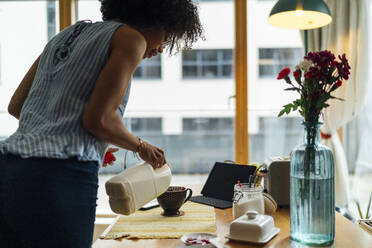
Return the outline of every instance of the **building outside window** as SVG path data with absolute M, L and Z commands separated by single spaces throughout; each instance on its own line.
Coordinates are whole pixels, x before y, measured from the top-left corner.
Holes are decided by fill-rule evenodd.
M 251 144 L 255 146 L 252 153 L 250 155 L 250 160 L 262 163 L 262 158 L 266 158 L 274 156 L 279 156 L 288 157 L 292 149 L 296 146 L 302 142 L 302 136 L 303 128 L 300 124 L 302 119 L 301 117 L 294 117 L 278 118 L 275 116 L 262 116 L 258 118 L 258 131 L 254 133 L 250 134 L 249 139 L 250 137 Z
M 18 126 L 18 120 L 8 114 L 7 107 L 11 97 L 19 84 L 35 60 L 42 52 L 47 42 L 57 31 L 57 26 L 59 29 L 59 24 L 58 19 L 55 14 L 58 13 L 58 1 L 48 0 L 40 0 L 36 1 L 30 0 L 26 1 L 8 0 L 0 0 L 0 74 L 1 72 L 0 81 L 1 85 L 0 94 L 0 140 L 4 139 L 17 130 Z
M 233 77 L 233 49 L 197 49 L 199 50 L 183 51 L 182 54 L 182 75 L 183 79 L 208 79 L 229 78 Z
M 54 1 L 48 1 L 46 2 L 47 6 L 47 30 L 48 40 L 50 40 L 56 33 L 56 2 Z
M 144 59 L 137 68 L 133 76 L 134 79 L 148 80 L 155 79 L 161 79 L 161 54 L 156 56 L 148 59 Z
M 154 133 L 161 134 L 162 132 L 162 118 L 128 118 L 128 122 L 130 123 L 131 131 L 134 133 L 143 133 L 141 134 L 147 133 L 145 134 Z
M 225 117 L 221 117 L 219 118 L 183 118 L 182 122 L 183 124 L 183 133 L 195 133 L 216 134 L 227 133 L 231 134 L 234 133 L 234 120 L 233 118 Z
M 1 42 L 0 44 L 0 87 L 2 84 L 2 56 L 1 51 L 2 53 L 1 49 L 2 47 L 1 46 Z
M 295 48 L 259 48 L 259 78 L 265 78 L 272 77 L 278 73 L 281 70 L 286 67 L 290 68 L 291 70 L 298 64 L 300 59 L 302 58 L 304 53 L 302 48 Z

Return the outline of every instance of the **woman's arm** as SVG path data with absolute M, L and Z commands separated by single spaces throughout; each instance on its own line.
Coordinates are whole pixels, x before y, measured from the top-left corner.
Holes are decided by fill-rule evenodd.
M 146 42 L 143 36 L 133 29 L 123 25 L 114 34 L 110 45 L 111 51 L 109 59 L 100 74 L 96 82 L 95 87 L 87 105 L 83 118 L 83 124 L 85 129 L 101 140 L 128 150 L 135 151 L 141 148 L 139 152 L 140 156 L 155 167 L 162 166 L 165 162 L 163 151 L 147 143 L 141 143 L 139 139 L 128 131 L 124 126 L 121 118 L 116 111 L 121 103 L 126 92 L 130 79 L 136 68 L 142 59 L 146 49 Z
M 8 106 L 8 112 L 13 116 L 18 119 L 20 115 L 22 107 L 26 98 L 27 98 L 28 94 L 33 82 L 39 62 L 40 58 L 40 56 L 39 56 L 32 65 L 26 74 L 13 95 Z

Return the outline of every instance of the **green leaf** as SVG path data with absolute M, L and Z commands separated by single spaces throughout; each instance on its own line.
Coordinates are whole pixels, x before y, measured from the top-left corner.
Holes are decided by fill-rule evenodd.
M 297 100 L 293 101 L 293 104 L 300 106 L 301 106 L 303 101 L 301 100 L 303 99 L 295 99 Z
M 290 91 L 296 91 L 301 89 L 294 87 L 290 87 L 292 88 L 286 88 L 283 90 Z
M 360 218 L 363 219 L 363 215 L 361 211 L 359 201 L 355 200 L 355 204 L 356 203 Z
M 339 100 L 344 101 L 344 99 L 336 97 L 330 95 L 331 100 L 332 99 L 336 99 Z
M 289 114 L 291 110 L 292 106 L 292 104 L 288 104 L 286 105 L 285 106 L 286 114 Z
M 284 108 L 283 111 L 282 109 L 278 115 L 278 117 L 281 117 L 283 114 L 284 116 L 285 110 Z
M 368 205 L 366 215 L 366 219 L 369 219 L 370 215 L 369 214 L 371 204 L 372 198 L 372 193 L 371 196 L 370 196 Z
M 336 84 L 334 84 L 329 91 L 330 92 L 332 92 L 338 88 Z
M 284 107 L 283 110 L 282 109 L 278 115 L 278 117 L 282 116 L 284 114 L 289 114 L 291 110 L 294 106 L 290 103 L 289 104 L 282 106 Z

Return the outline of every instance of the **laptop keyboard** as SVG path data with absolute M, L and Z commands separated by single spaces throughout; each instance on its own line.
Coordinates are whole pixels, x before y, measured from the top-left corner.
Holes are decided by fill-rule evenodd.
M 232 206 L 232 202 L 227 201 L 219 199 L 208 197 L 200 195 L 201 196 L 194 196 L 190 198 L 190 201 L 200 203 L 218 208 L 224 209 L 233 207 Z

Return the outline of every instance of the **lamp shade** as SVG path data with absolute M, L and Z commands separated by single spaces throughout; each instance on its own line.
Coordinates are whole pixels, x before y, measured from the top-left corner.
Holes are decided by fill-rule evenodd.
M 304 30 L 317 28 L 328 25 L 332 20 L 331 14 L 329 9 L 326 3 L 322 0 L 279 0 L 275 5 L 272 10 L 268 19 L 269 24 L 279 27 L 297 29 Z

